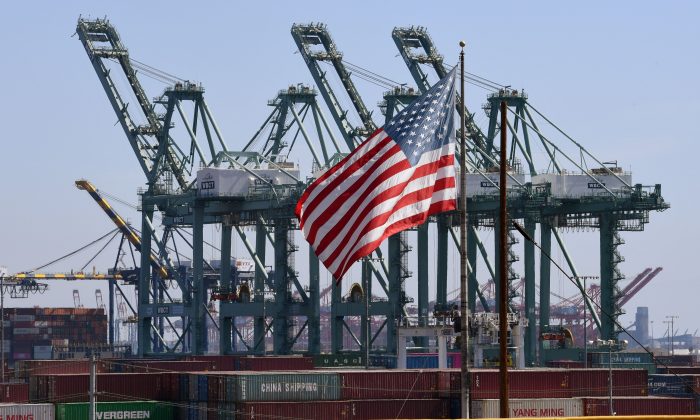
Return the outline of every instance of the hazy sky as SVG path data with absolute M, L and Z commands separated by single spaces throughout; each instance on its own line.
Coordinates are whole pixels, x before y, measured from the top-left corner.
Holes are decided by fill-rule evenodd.
M 108 17 L 117 28 L 132 57 L 160 69 L 205 84 L 207 100 L 231 148 L 241 148 L 270 112 L 266 102 L 291 83 L 314 83 L 289 33 L 292 23 L 325 22 L 346 59 L 392 79 L 414 84 L 390 37 L 394 26 L 425 25 L 448 63 L 456 63 L 459 39 L 467 40 L 468 71 L 528 91 L 530 102 L 604 161 L 617 160 L 623 168 L 633 170 L 633 183 L 662 184 L 663 195 L 673 206 L 666 213 L 653 213 L 645 232 L 624 234 L 622 271 L 630 278 L 647 267 L 664 266 L 663 272 L 627 305 L 629 321 L 636 306 L 649 306 L 657 338 L 662 332 L 664 315 L 677 314 L 680 331 L 696 329 L 697 274 L 695 249 L 700 231 L 693 215 L 698 204 L 695 165 L 698 153 L 696 122 L 700 107 L 694 97 L 699 66 L 698 50 L 700 6 L 691 1 L 649 2 L 514 2 L 326 2 L 206 2 L 26 2 L 5 5 L 0 20 L 2 98 L 0 102 L 3 188 L 0 201 L 0 263 L 13 272 L 33 268 L 80 247 L 112 229 L 111 223 L 88 196 L 74 187 L 74 180 L 87 177 L 101 189 L 135 204 L 137 191 L 145 179 L 79 40 L 73 35 L 78 16 Z M 583 232 L 565 235 L 581 275 L 598 274 L 597 233 Z M 12 304 L 72 305 L 72 284 L 54 285 L 50 295 Z M 375 110 L 383 89 L 357 80 L 366 104 Z M 485 101 L 486 91 L 468 85 L 468 103 L 475 110 Z M 57 271 L 80 268 L 91 257 L 87 256 L 50 268 Z M 89 265 L 102 272 L 113 264 L 114 251 Z M 145 79 L 148 97 L 158 96 L 165 86 Z M 81 286 L 85 306 L 94 306 L 94 287 Z M 572 294 L 561 277 L 554 277 L 553 292 Z M 125 217 L 138 222 L 138 214 L 128 207 L 116 206 Z

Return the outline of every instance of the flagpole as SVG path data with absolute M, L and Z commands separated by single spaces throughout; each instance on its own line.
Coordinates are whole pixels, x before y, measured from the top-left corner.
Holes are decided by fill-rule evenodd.
M 466 157 L 465 124 L 464 61 L 464 53 L 465 41 L 460 41 L 461 50 L 460 55 L 461 76 L 460 81 L 460 96 L 461 100 L 460 109 L 460 194 L 460 256 L 460 295 L 461 343 L 461 418 L 469 419 L 470 414 L 470 384 L 468 342 L 468 321 L 469 315 L 467 303 L 467 204 L 466 181 Z
M 500 358 L 499 362 L 500 380 L 500 418 L 509 418 L 508 376 L 507 353 L 507 314 L 508 310 L 507 303 L 508 288 L 507 253 L 507 227 L 508 223 L 507 206 L 507 181 L 506 177 L 507 165 L 506 155 L 507 131 L 507 104 L 503 100 L 500 105 L 501 120 L 500 151 L 500 171 L 499 194 L 500 198 L 499 219 L 499 254 L 500 278 L 498 279 L 500 287 L 499 294 L 499 330 Z

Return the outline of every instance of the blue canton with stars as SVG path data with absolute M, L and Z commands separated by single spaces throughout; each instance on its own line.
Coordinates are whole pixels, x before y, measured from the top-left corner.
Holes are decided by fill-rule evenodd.
M 455 135 L 454 120 L 456 89 L 455 84 L 457 65 L 453 70 L 421 96 L 401 111 L 384 126 L 384 131 L 400 146 L 411 166 L 415 166 L 423 153 L 440 148 L 454 140 Z

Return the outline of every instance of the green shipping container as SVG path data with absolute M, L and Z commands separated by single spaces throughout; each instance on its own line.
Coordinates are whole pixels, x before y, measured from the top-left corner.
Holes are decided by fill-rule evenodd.
M 96 420 L 132 419 L 169 420 L 175 418 L 173 407 L 167 403 L 140 401 L 132 401 L 128 402 L 98 402 L 96 405 Z M 89 419 L 89 403 L 68 403 L 66 404 L 56 404 L 56 420 Z
M 357 353 L 348 353 L 346 354 L 326 354 L 314 355 L 313 358 L 314 367 L 319 368 L 355 367 L 365 367 L 365 355 Z
M 259 401 L 304 401 L 339 400 L 341 393 L 340 376 L 336 373 L 246 373 L 227 376 L 225 401 L 230 402 Z

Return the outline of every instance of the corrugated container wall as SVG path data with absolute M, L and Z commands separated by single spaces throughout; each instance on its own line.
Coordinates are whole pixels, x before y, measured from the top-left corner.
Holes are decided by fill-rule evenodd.
M 438 396 L 438 370 L 430 370 L 424 371 L 418 370 L 361 370 L 357 371 L 339 371 L 342 387 L 341 399 L 417 399 L 434 398 Z
M 433 419 L 450 418 L 450 403 L 449 399 L 393 399 L 391 400 L 366 400 L 350 401 L 350 418 L 361 419 L 409 419 L 428 418 Z
M 174 418 L 174 411 L 172 406 L 164 403 L 141 401 L 130 401 L 128 402 L 98 402 L 96 405 L 96 414 L 98 419 L 139 419 L 162 420 L 170 420 Z M 89 417 L 89 403 L 72 403 L 68 404 L 57 404 L 55 411 L 57 420 L 63 420 L 86 419 Z
M 15 377 L 25 379 L 32 375 L 67 374 L 88 374 L 90 367 L 90 361 L 86 359 L 76 359 L 72 360 L 34 360 L 18 361 L 15 366 Z M 100 361 L 96 362 L 96 373 L 103 373 L 110 372 L 110 367 L 108 362 L 104 361 Z
M 511 418 L 546 417 L 570 417 L 583 416 L 583 402 L 579 399 L 550 399 L 545 398 L 541 399 L 509 399 L 509 414 Z M 471 405 L 472 415 L 473 418 L 496 418 L 500 417 L 500 401 L 496 399 L 489 399 L 487 400 L 473 400 Z
M 696 414 L 696 400 L 688 398 L 639 397 L 641 398 L 613 398 L 613 409 L 616 415 L 621 416 L 650 415 L 689 415 Z M 606 398 L 583 398 L 584 410 L 584 416 L 605 416 L 609 415 L 609 400 Z
M 0 404 L 0 419 L 43 420 L 54 420 L 54 406 L 51 404 Z
M 340 399 L 340 382 L 339 375 L 335 373 L 307 373 L 303 372 L 289 373 L 277 373 L 252 373 L 248 374 L 238 373 L 228 373 L 226 385 L 226 401 L 231 402 L 254 401 L 302 401 L 335 400 Z M 189 382 L 193 380 L 191 374 Z M 192 382 L 189 387 L 192 389 Z
M 653 375 L 649 375 L 648 382 L 648 389 L 649 395 L 655 395 L 678 396 L 691 397 L 693 392 L 700 377 L 689 375 L 682 375 L 657 374 Z
M 292 417 L 300 419 L 315 420 L 343 419 L 350 418 L 351 411 L 349 402 L 345 401 L 315 401 L 311 402 L 253 402 L 239 403 L 235 405 L 236 415 L 236 420 L 272 419 L 279 418 Z M 188 420 L 195 418 L 189 417 Z
M 5 403 L 25 403 L 29 402 L 29 385 L 25 383 L 4 383 L 0 385 L 0 402 Z
M 102 401 L 156 400 L 161 400 L 166 394 L 162 374 L 130 374 L 121 373 L 117 374 L 97 374 L 96 387 Z M 74 375 L 40 375 L 32 376 L 30 383 L 30 399 L 34 401 L 47 401 L 56 403 L 81 402 L 88 402 L 89 375 L 81 374 Z
M 525 371 L 509 370 L 509 394 L 511 398 L 566 398 L 571 396 L 569 372 L 564 370 L 550 369 L 538 369 Z M 499 397 L 499 374 L 497 370 L 473 370 L 471 380 L 471 399 L 493 399 Z
M 661 374 L 700 374 L 700 366 L 677 366 L 665 367 L 659 366 L 656 371 Z
M 147 373 L 172 372 L 197 372 L 214 370 L 214 363 L 210 361 L 166 360 L 120 360 L 110 362 L 113 372 Z
M 609 372 L 607 369 L 574 369 L 569 371 L 570 378 L 571 394 L 572 397 L 606 396 L 609 392 L 608 380 Z M 641 369 L 612 369 L 613 394 L 616 396 L 646 396 L 648 393 L 648 371 Z

